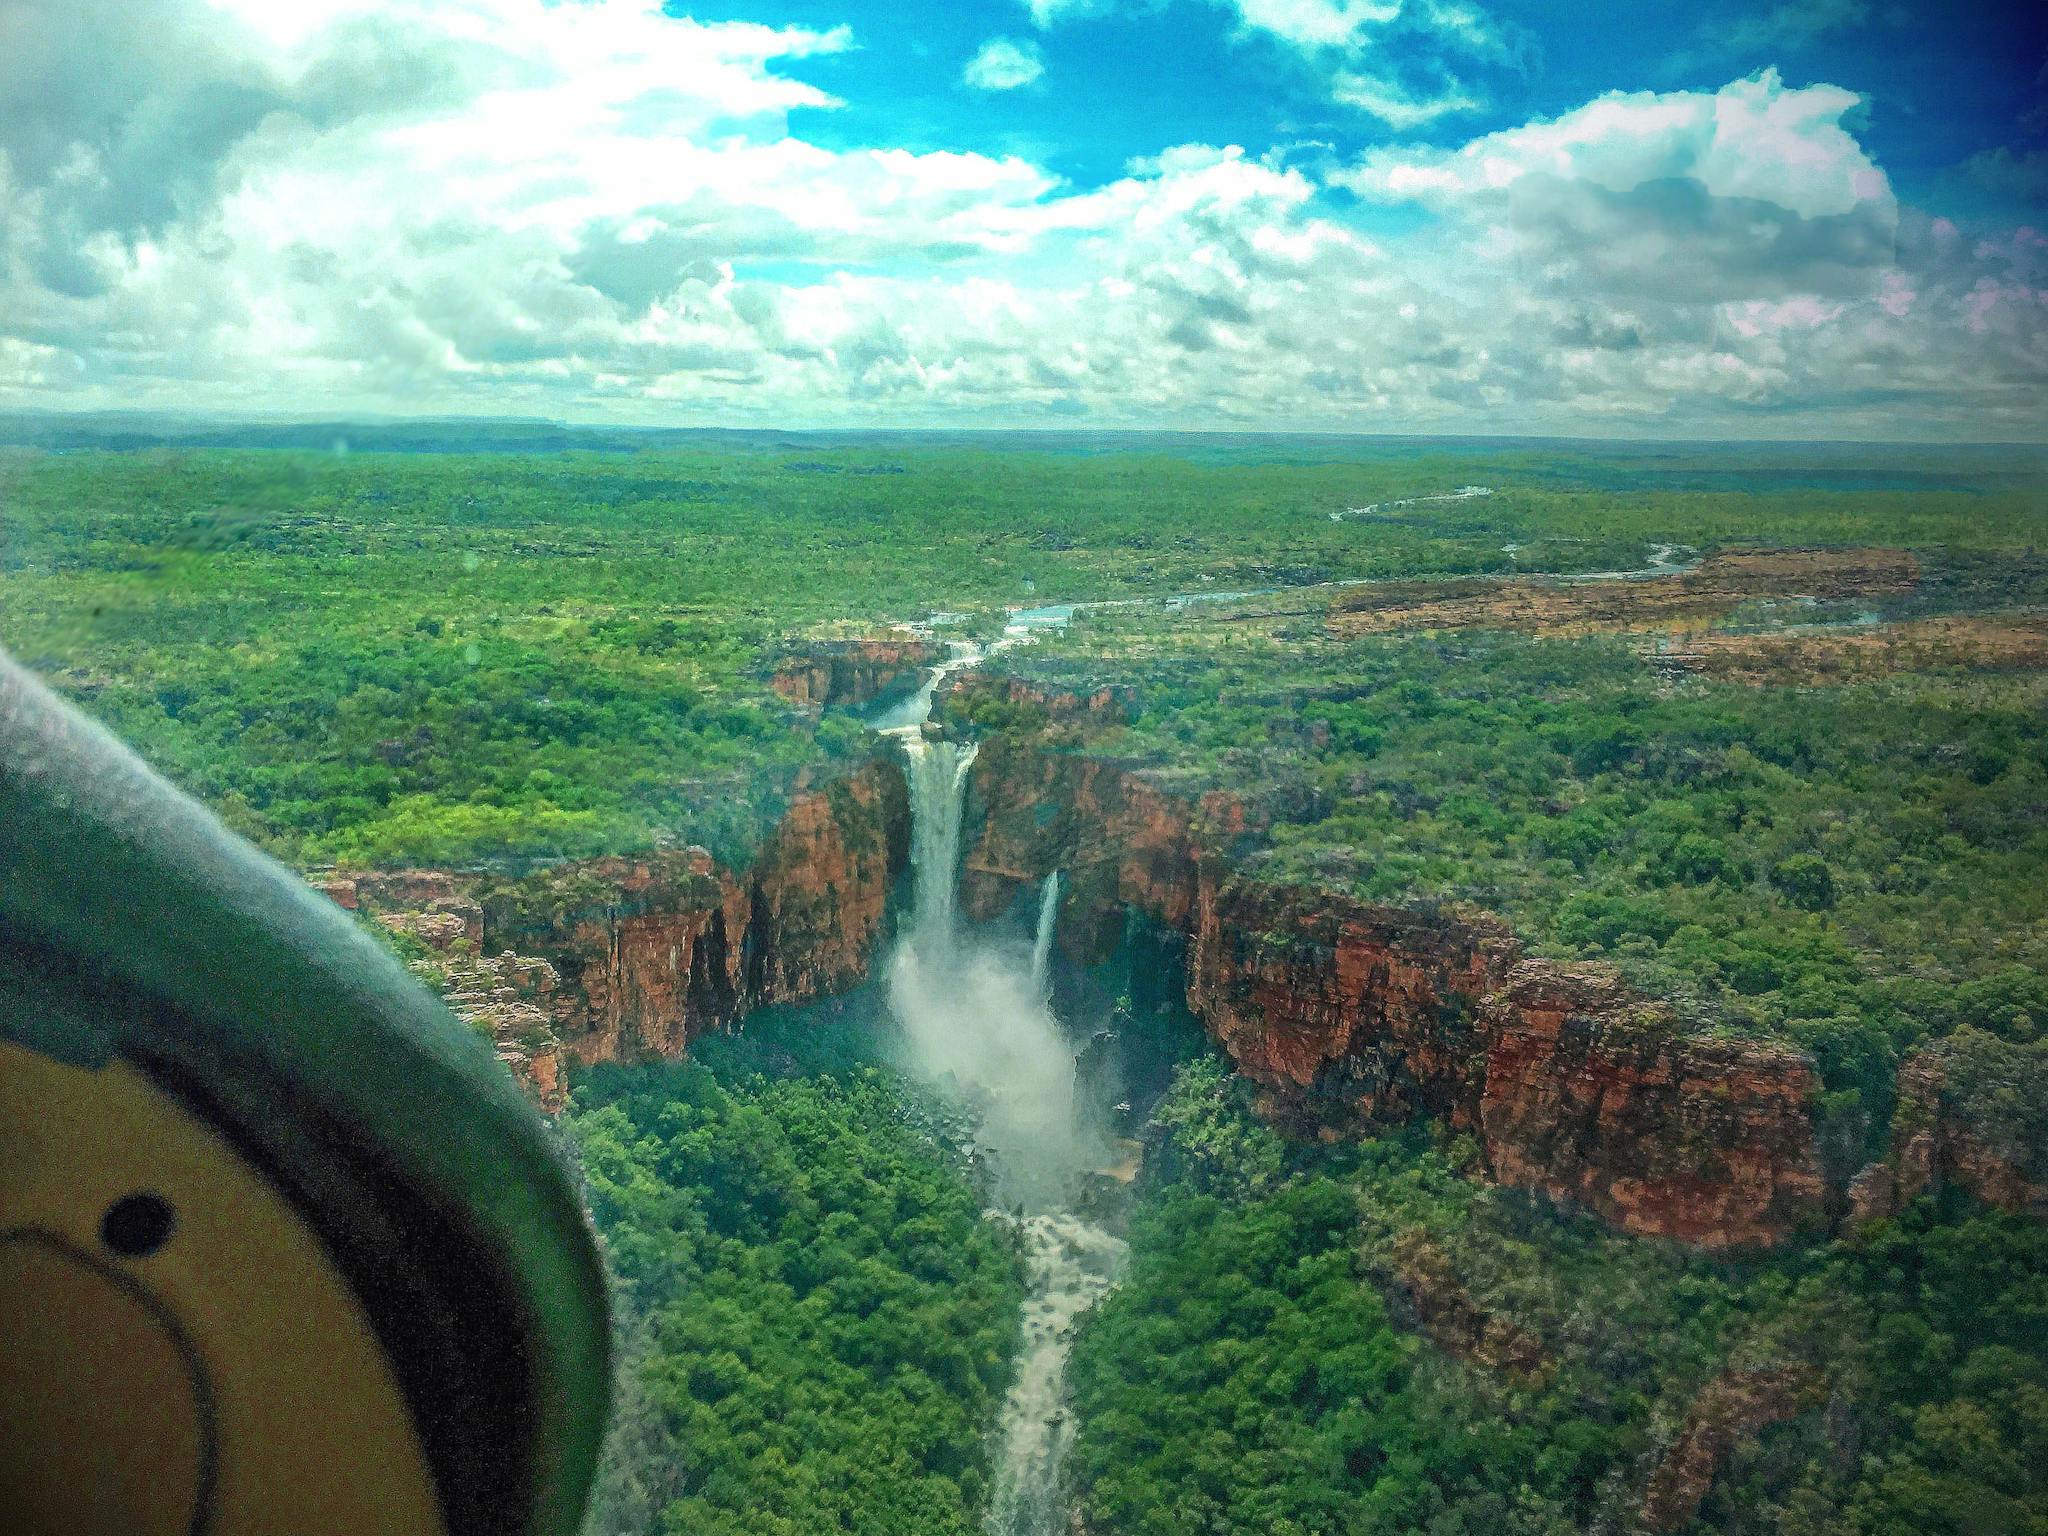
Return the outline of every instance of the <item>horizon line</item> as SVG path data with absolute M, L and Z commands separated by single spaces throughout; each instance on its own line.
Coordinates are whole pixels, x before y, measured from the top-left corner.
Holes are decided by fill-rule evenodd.
M 150 406 L 74 408 L 0 405 L 0 422 L 33 420 L 54 423 L 177 423 L 189 429 L 244 427 L 274 430 L 357 427 L 379 429 L 424 425 L 539 428 L 571 433 L 845 436 L 884 434 L 908 436 L 997 435 L 1309 439 L 1368 442 L 1583 443 L 1622 446 L 1818 447 L 1888 447 L 1926 449 L 2048 449 L 2048 438 L 1901 438 L 1874 436 L 1672 436 L 1605 434 L 1584 431 L 1374 430 L 1331 427 L 1101 425 L 1038 423 L 1029 425 L 868 423 L 847 425 L 658 423 L 470 413 L 232 412 Z

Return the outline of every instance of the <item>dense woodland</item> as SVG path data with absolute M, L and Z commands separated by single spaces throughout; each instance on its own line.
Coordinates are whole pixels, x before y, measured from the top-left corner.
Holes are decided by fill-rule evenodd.
M 1483 633 L 1328 642 L 1285 632 L 1259 637 L 1233 627 L 1227 649 L 1211 650 L 1180 620 L 1117 620 L 1116 640 L 1151 642 L 1142 660 L 1088 653 L 1101 640 L 1084 630 L 1007 664 L 1056 684 L 1111 679 L 1129 690 L 1133 723 L 1092 736 L 1084 750 L 1159 762 L 1240 790 L 1275 823 L 1253 868 L 1261 877 L 1391 903 L 1456 901 L 1504 915 L 1540 952 L 1616 961 L 1646 994 L 1670 1000 L 1701 1027 L 1773 1033 L 1814 1052 L 1829 1091 L 1830 1149 L 1852 1167 L 1882 1144 L 1897 1064 L 1916 1046 L 1963 1029 L 1997 1039 L 2032 1097 L 2042 1095 L 2038 1041 L 2048 1009 L 2048 683 L 2040 672 L 1909 674 L 1823 689 L 1692 679 L 1676 685 L 1647 663 L 1635 636 L 1562 638 Z M 982 709 L 977 728 L 1002 727 L 1001 710 Z M 1165 633 L 1195 655 L 1159 654 Z
M 61 683 L 238 828 L 296 863 L 400 864 L 603 851 L 688 839 L 740 858 L 794 765 L 863 748 L 848 722 L 793 720 L 764 679 L 792 635 L 954 612 L 991 633 L 1005 604 L 1262 588 L 1387 576 L 1632 567 L 1652 543 L 1891 543 L 2006 554 L 2041 538 L 2030 452 L 1757 453 L 1755 463 L 1684 449 L 1565 452 L 1507 445 L 1452 455 L 1439 446 L 1347 446 L 1343 440 L 1231 440 L 1008 446 L 1001 439 L 802 441 L 762 438 L 635 452 L 413 453 L 154 448 L 120 452 L 0 450 L 0 643 Z M 1497 494 L 1333 522 L 1330 515 L 1476 481 Z
M 983 1199 L 943 1109 L 871 1063 L 768 1078 L 738 1052 L 712 1053 L 721 1067 L 599 1068 L 582 1086 L 565 1127 L 610 1264 L 624 1369 L 609 1450 L 591 1520 L 592 1531 L 664 1531 L 680 1536 L 821 1536 L 827 1534 L 967 1536 L 977 1530 L 990 1476 L 984 1433 L 1011 1369 L 1022 1289 L 1017 1258 L 1003 1232 L 982 1218 Z
M 1500 914 L 1538 953 L 1610 960 L 1698 1029 L 1776 1035 L 1812 1053 L 1823 1080 L 1822 1154 L 1837 1185 L 1888 1139 L 1898 1063 L 1930 1039 L 1952 1041 L 1951 1088 L 2048 1181 L 2048 673 L 2022 666 L 1942 665 L 1832 681 L 1674 676 L 1644 634 L 1451 631 L 1337 638 L 1320 582 L 1640 569 L 1655 547 L 1890 546 L 1915 552 L 1921 580 L 1874 603 L 1717 615 L 1722 628 L 2038 612 L 2048 597 L 2048 519 L 2039 454 L 1190 440 L 786 439 L 767 436 L 574 451 L 343 453 L 241 447 L 15 450 L 0 459 L 0 641 L 239 828 L 296 865 L 501 865 L 694 841 L 742 864 L 797 768 L 879 749 L 858 718 L 792 709 L 765 682 L 791 646 L 943 611 L 984 639 L 1020 604 L 1245 592 L 1238 602 L 1091 609 L 998 664 L 1059 687 L 1115 685 L 1128 718 L 1060 742 L 1247 796 L 1266 830 L 1241 852 L 1247 874 L 1390 903 L 1461 903 Z M 1714 1262 L 1476 1182 L 1472 1146 L 1425 1128 L 1357 1146 L 1295 1146 L 1263 1126 L 1217 1060 L 1199 1056 L 1135 1122 L 1146 1142 L 1125 1281 L 1080 1327 L 1071 1382 L 1080 1435 L 1067 1472 L 1087 1536 L 1475 1536 L 1635 1530 L 1695 1412 L 1751 1397 L 1768 1405 L 1678 1529 L 1800 1536 L 2048 1535 L 2048 1233 L 1947 1192 L 1888 1220 L 1771 1254 Z M 972 1127 L 895 1069 L 871 1009 L 858 1028 L 756 1021 L 687 1064 L 591 1070 L 562 1122 L 618 1289 L 622 1400 L 592 1533 L 938 1536 L 982 1529 L 995 1415 L 1014 1365 L 1023 1262 L 964 1151 Z M 963 731 L 1044 730 L 1046 721 L 983 704 L 953 717 Z M 1400 507 L 1399 500 L 1472 483 L 1493 495 Z
M 1342 1151 L 1284 1147 L 1257 1121 L 1218 1064 L 1185 1067 L 1154 1119 L 1164 1137 L 1135 1226 L 1131 1274 L 1086 1322 L 1076 1351 L 1077 1471 L 1089 1530 L 1148 1536 L 1185 1532 L 1554 1536 L 1633 1527 L 1660 1460 L 1719 1373 L 1755 1372 L 1779 1384 L 1788 1417 L 1766 1428 L 1684 1529 L 1820 1536 L 2048 1531 L 2048 1232 L 2031 1219 L 1923 1203 L 1900 1217 L 1830 1245 L 1745 1265 L 1717 1264 L 1614 1234 L 1457 1176 L 1463 1148 L 1394 1140 Z M 1438 1312 L 1437 1340 L 1416 1325 L 1418 1295 Z

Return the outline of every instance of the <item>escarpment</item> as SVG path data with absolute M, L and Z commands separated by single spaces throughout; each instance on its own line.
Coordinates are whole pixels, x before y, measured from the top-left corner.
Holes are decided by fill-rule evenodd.
M 428 964 L 460 1012 L 480 988 L 513 1023 L 513 1030 L 491 1029 L 507 1062 L 533 1082 L 558 1075 L 559 1065 L 683 1055 L 691 1039 L 766 1004 L 799 1002 L 845 990 L 863 981 L 884 937 L 890 888 L 908 858 L 908 807 L 900 763 L 886 754 L 828 782 L 797 781 L 781 816 L 744 868 L 727 868 L 701 847 L 557 863 L 523 875 L 401 870 L 332 876 L 321 884 L 330 896 L 425 944 Z M 520 965 L 497 965 L 488 981 L 468 975 L 475 957 L 502 954 Z M 523 1070 L 515 1044 L 539 1067 Z
M 977 756 L 964 889 L 970 914 L 991 915 L 1056 868 L 1066 883 L 1060 937 L 1072 959 L 1101 959 L 1132 909 L 1185 938 L 1187 1004 L 1258 1092 L 1263 1112 L 1295 1135 L 1336 1139 L 1427 1119 L 1475 1137 L 1491 1179 L 1587 1207 L 1626 1230 L 1718 1250 L 1770 1245 L 1825 1219 L 1829 1203 L 1816 1148 L 1817 1077 L 1806 1057 L 1769 1041 L 1701 1036 L 1660 1003 L 1635 995 L 1610 968 L 1531 959 L 1504 924 L 1482 911 L 1375 906 L 1337 891 L 1266 882 L 1242 867 L 1261 827 L 1258 808 L 1136 764 L 1081 754 L 1065 732 L 993 736 Z
M 1476 1121 L 1493 1175 L 1501 1181 L 1575 1201 L 1629 1231 L 1675 1238 L 1709 1249 L 1768 1245 L 1822 1218 L 1827 1196 L 1817 1154 L 1814 1115 L 1821 1084 L 1809 1060 L 1788 1047 L 1765 1041 L 1704 1036 L 1685 1030 L 1664 1004 L 1636 997 L 1607 967 L 1523 960 L 1481 1005 L 1478 1026 L 1486 1047 Z
M 830 707 L 856 708 L 895 693 L 908 692 L 918 684 L 924 668 L 938 659 L 939 651 L 930 641 L 909 634 L 873 638 L 814 640 L 778 662 L 768 680 L 771 688 L 792 704 L 818 709 Z

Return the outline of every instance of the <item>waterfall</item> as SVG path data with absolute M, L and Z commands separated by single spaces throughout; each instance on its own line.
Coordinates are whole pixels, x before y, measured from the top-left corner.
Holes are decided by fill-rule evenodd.
M 1067 1362 L 1075 1320 L 1115 1284 L 1126 1252 L 1122 1241 L 1068 1208 L 1082 1174 L 1100 1163 L 1099 1148 L 1080 1126 L 1076 1102 L 1076 1053 L 1050 1008 L 1049 970 L 1059 899 L 1059 874 L 1049 875 L 1042 887 L 1034 942 L 1028 954 L 1017 939 L 987 939 L 961 929 L 958 891 L 964 810 L 976 746 L 925 738 L 922 724 L 940 678 L 979 656 L 966 648 L 938 668 L 917 702 L 887 727 L 906 753 L 910 791 L 914 911 L 887 964 L 888 1002 L 918 1069 L 977 1113 L 977 1140 L 993 1167 L 998 1197 L 1024 1214 L 990 1213 L 992 1219 L 1017 1223 L 1028 1272 L 1022 1347 L 1001 1420 L 995 1483 L 987 1525 L 990 1536 L 1065 1536 L 1067 1522 L 1060 1472 L 1077 1429 L 1065 1405 Z
M 975 941 L 960 932 L 957 915 L 961 820 L 974 747 L 907 734 L 901 738 L 910 764 L 914 912 L 888 963 L 889 1004 L 920 1070 L 979 1112 L 979 1140 L 996 1165 L 1000 1192 L 1007 1200 L 1038 1208 L 1058 1199 L 1086 1161 L 1073 1110 L 1076 1057 L 1028 968 L 1020 944 Z
M 928 742 L 919 737 L 904 739 L 910 762 L 909 780 L 912 805 L 912 860 L 915 879 L 913 940 L 933 959 L 943 956 L 955 943 L 960 836 L 967 778 L 978 748 L 973 743 Z
M 1043 885 L 1032 954 L 1031 971 L 1034 986 L 1041 996 L 1050 996 L 1050 961 L 1055 929 L 1060 890 L 1060 875 L 1056 869 L 1048 875 Z

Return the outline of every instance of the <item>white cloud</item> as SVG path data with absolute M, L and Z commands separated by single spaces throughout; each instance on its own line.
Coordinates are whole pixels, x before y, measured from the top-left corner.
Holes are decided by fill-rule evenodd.
M 1588 183 L 1612 192 L 1629 192 L 1651 181 L 1681 178 L 1697 181 L 1710 196 L 1759 198 L 1808 218 L 1841 214 L 1890 196 L 1886 179 L 1841 120 L 1860 100 L 1854 93 L 1827 84 L 1788 90 L 1773 70 L 1712 92 L 1612 92 L 1554 119 L 1488 134 L 1456 149 L 1384 149 L 1370 153 L 1345 182 L 1363 195 L 1444 205 L 1479 196 L 1504 194 L 1528 178 L 1545 177 Z
M 1023 0 L 1035 26 L 1045 29 L 1061 21 L 1099 13 L 1109 8 L 1114 0 Z
M 1008 91 L 1032 84 L 1044 74 L 1045 66 L 1041 52 L 1036 44 L 999 37 L 987 41 L 969 61 L 963 71 L 963 82 L 974 88 L 986 91 Z
M 1869 293 L 1892 260 L 1898 210 L 1887 179 L 1841 121 L 1859 98 L 1832 85 L 1790 89 L 1770 70 L 1713 92 L 1611 93 L 1562 116 L 1483 136 L 1454 149 L 1381 149 L 1337 179 L 1368 199 L 1418 202 L 1479 231 L 1500 258 L 1513 261 L 1535 286 L 1621 297 L 1639 292 L 1704 302 L 1816 292 L 1836 295 Z
M 1391 78 L 1343 70 L 1333 78 L 1333 95 L 1336 100 L 1371 114 L 1398 131 L 1422 126 L 1448 115 L 1476 110 L 1483 104 L 1450 79 L 1438 93 L 1418 96 Z
M 80 36 L 58 0 L 17 1 L 0 20 L 0 394 L 7 403 L 514 413 L 672 421 L 964 423 L 1078 418 L 1098 423 L 1542 431 L 1876 431 L 2037 432 L 2048 387 L 2047 258 L 2032 234 L 1980 240 L 1895 206 L 1886 180 L 1852 130 L 1849 93 L 1758 77 L 1709 93 L 1613 96 L 1448 150 L 1384 150 L 1344 175 L 1349 191 L 1421 205 L 1423 228 L 1371 241 L 1329 190 L 1275 154 L 1196 144 L 1163 148 L 1108 185 L 1078 190 L 1027 157 L 810 143 L 791 114 L 832 106 L 805 66 L 852 45 L 844 30 L 699 23 L 665 16 L 651 0 L 404 0 L 369 30 L 352 4 L 225 9 L 154 0 L 155 27 Z
M 1226 0 L 1237 12 L 1244 26 L 1270 34 L 1284 41 L 1305 48 L 1337 48 L 1359 43 L 1370 30 L 1396 20 L 1403 12 L 1403 0 Z
M 1245 34 L 1269 37 L 1297 51 L 1326 78 L 1332 100 L 1372 115 L 1397 132 L 1412 130 L 1451 114 L 1480 109 L 1485 100 L 1452 75 L 1445 58 L 1457 58 L 1467 66 L 1520 66 L 1522 50 L 1483 10 L 1465 0 L 1214 0 L 1235 12 Z

